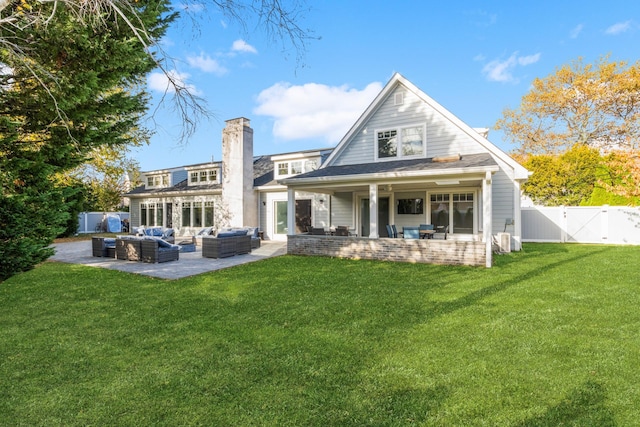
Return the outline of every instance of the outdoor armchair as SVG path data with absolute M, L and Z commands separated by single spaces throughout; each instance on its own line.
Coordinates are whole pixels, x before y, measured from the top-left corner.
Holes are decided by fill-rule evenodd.
M 92 239 L 92 255 L 95 257 L 115 257 L 116 238 L 111 238 L 97 237 L 93 236 Z
M 140 240 L 141 248 L 141 261 L 149 263 L 161 263 L 170 261 L 179 260 L 180 246 L 169 243 L 159 238 L 149 237 L 145 237 Z

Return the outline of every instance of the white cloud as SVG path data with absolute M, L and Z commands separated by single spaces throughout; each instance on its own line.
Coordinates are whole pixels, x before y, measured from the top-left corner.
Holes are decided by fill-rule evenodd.
M 617 35 L 628 31 L 632 29 L 632 22 L 633 21 L 629 20 L 628 21 L 617 23 L 609 27 L 605 30 L 605 33 L 611 35 Z
M 512 74 L 517 66 L 527 66 L 538 62 L 541 56 L 541 53 L 537 53 L 533 55 L 523 56 L 518 56 L 518 52 L 514 52 L 508 59 L 504 60 L 497 59 L 490 62 L 485 65 L 482 70 L 489 81 L 492 81 L 508 83 L 517 83 L 519 80 Z
M 250 53 L 257 54 L 257 49 L 243 40 L 241 39 L 237 39 L 239 40 L 234 41 L 232 45 L 231 51 L 233 52 Z
M 212 58 L 208 55 L 202 53 L 198 56 L 189 56 L 186 58 L 189 65 L 202 71 L 208 73 L 212 73 L 221 76 L 227 73 L 228 71 L 225 67 L 220 64 L 217 60 Z
M 570 34 L 570 38 L 575 39 L 578 37 L 584 28 L 584 26 L 583 24 L 579 24 L 571 30 Z
M 537 54 L 525 56 L 523 57 L 518 57 L 518 64 L 524 66 L 525 66 L 538 62 L 541 56 L 541 53 L 537 53 Z
M 170 83 L 169 78 L 174 81 L 175 85 L 187 88 L 189 92 L 195 95 L 202 95 L 193 84 L 187 83 L 190 75 L 186 73 L 180 73 L 175 70 L 170 70 L 167 75 L 161 72 L 154 72 L 149 75 L 148 82 L 149 87 L 152 91 L 174 93 L 176 88 Z
M 322 138 L 329 144 L 336 144 L 345 134 L 383 87 L 379 82 L 369 83 L 362 91 L 345 86 L 330 86 L 314 83 L 295 86 L 288 83 L 278 83 L 262 91 L 257 98 L 258 105 L 254 110 L 255 114 L 272 117 L 274 121 L 273 132 L 275 136 L 284 140 L 296 140 L 314 138 Z

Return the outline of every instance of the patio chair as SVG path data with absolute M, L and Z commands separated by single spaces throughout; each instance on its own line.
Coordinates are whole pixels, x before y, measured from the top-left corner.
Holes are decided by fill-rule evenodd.
M 111 238 L 97 237 L 93 236 L 92 239 L 92 255 L 95 257 L 106 257 L 115 258 L 116 238 Z
M 404 239 L 419 239 L 420 236 L 419 231 L 419 227 L 403 227 L 403 235 Z
M 399 233 L 398 232 L 395 224 L 392 224 L 391 226 L 393 234 L 393 238 L 398 238 Z
M 337 226 L 335 232 L 335 236 L 349 236 L 349 230 L 347 226 Z
M 438 236 L 442 235 L 443 236 L 443 240 L 447 240 L 447 236 L 449 227 L 449 225 L 442 227 L 437 227 L 436 229 L 436 233 L 434 233 L 434 238 L 437 234 Z
M 311 235 L 326 235 L 325 229 L 321 227 L 312 227 L 311 231 Z
M 146 237 L 141 240 L 141 255 L 140 259 L 142 262 L 153 263 L 161 263 L 170 261 L 179 260 L 180 246 L 169 243 L 159 238 L 150 237 Z
M 387 233 L 389 238 L 394 238 L 394 234 L 391 225 L 387 224 L 386 227 Z

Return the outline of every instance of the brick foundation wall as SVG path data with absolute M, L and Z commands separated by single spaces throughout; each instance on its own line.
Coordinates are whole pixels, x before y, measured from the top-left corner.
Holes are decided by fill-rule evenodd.
M 387 238 L 373 239 L 358 237 L 321 236 L 307 235 L 289 235 L 287 243 L 287 253 L 295 255 L 310 255 L 346 258 L 379 260 L 403 262 L 460 265 L 485 266 L 486 254 L 486 248 L 484 242 L 428 239 L 395 239 Z

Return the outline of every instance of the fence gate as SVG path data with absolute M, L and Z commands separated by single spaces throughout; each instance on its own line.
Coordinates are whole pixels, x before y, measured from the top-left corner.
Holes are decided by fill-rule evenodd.
M 627 244 L 640 244 L 640 208 L 620 207 L 605 206 L 598 207 L 522 207 L 522 241 L 527 242 L 561 242 Z

